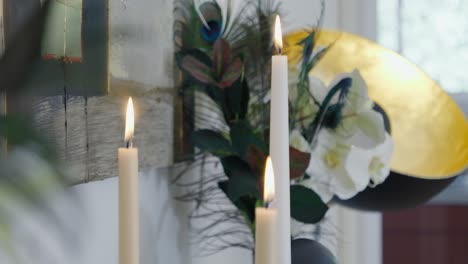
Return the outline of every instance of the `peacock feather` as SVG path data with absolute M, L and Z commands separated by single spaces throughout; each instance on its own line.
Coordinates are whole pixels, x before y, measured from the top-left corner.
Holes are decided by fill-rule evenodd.
M 221 8 L 219 6 L 216 2 L 205 2 L 200 6 L 199 11 L 200 12 L 199 16 L 202 23 L 201 28 L 201 36 L 202 40 L 209 44 L 213 44 L 222 34 L 223 20 Z
M 174 12 L 175 16 L 175 44 L 179 50 L 196 48 L 208 50 L 215 41 L 223 35 L 223 19 L 221 7 L 219 5 L 216 1 L 206 1 L 199 5 L 198 5 L 193 1 L 179 0 L 175 2 L 175 8 Z
M 324 47 L 318 47 L 317 44 L 320 37 L 323 22 L 325 7 L 325 1 L 321 0 L 321 7 L 320 14 L 314 26 L 307 30 L 309 33 L 300 41 L 295 45 L 302 46 L 302 52 L 299 64 L 299 68 L 296 85 L 296 91 L 297 95 L 295 101 L 290 104 L 292 115 L 290 122 L 290 127 L 302 126 L 300 131 L 308 131 L 303 136 L 308 140 L 313 142 L 316 133 L 321 127 L 325 127 L 334 129 L 341 120 L 341 116 L 348 90 L 351 85 L 351 79 L 345 78 L 330 90 L 328 95 L 332 97 L 338 94 L 339 98 L 338 102 L 334 104 L 329 101 L 319 102 L 310 91 L 309 75 L 312 70 L 317 64 L 327 53 L 333 46 L 334 43 Z M 319 110 L 312 123 L 308 127 L 304 127 L 300 121 L 305 118 L 299 114 L 304 112 L 304 108 L 310 108 L 312 103 Z

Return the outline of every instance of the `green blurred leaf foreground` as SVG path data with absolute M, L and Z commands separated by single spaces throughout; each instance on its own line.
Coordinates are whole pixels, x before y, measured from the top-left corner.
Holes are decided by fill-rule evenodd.
M 54 147 L 31 125 L 32 121 L 20 114 L 0 112 L 0 262 L 7 254 L 8 263 L 24 263 L 18 253 L 23 249 L 15 248 L 16 231 L 30 233 L 30 241 L 36 241 L 34 237 L 36 233 L 34 222 L 41 221 L 53 224 L 55 232 L 66 238 L 70 230 L 60 219 L 50 202 L 52 196 L 65 191 L 65 172 L 64 167 L 57 159 Z M 26 92 L 22 85 L 32 67 L 31 66 L 39 54 L 42 33 L 48 6 L 48 1 L 44 1 L 42 8 L 36 8 L 24 13 L 28 15 L 23 24 L 19 25 L 15 35 L 7 41 L 5 50 L 0 60 L 0 96 L 21 96 Z M 44 250 L 40 242 L 34 245 L 37 251 Z M 24 5 L 25 10 L 29 5 Z M 48 254 L 43 251 L 42 255 Z

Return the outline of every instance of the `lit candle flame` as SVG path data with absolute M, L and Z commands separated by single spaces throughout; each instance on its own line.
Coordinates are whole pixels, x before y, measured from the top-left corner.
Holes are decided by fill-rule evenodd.
M 130 97 L 128 101 L 126 115 L 125 135 L 125 141 L 127 144 L 131 143 L 132 140 L 134 135 L 134 111 L 132 98 Z
M 272 158 L 268 157 L 266 163 L 264 179 L 264 202 L 268 204 L 269 203 L 273 201 L 275 196 L 275 185 L 274 172 L 271 159 Z
M 281 23 L 279 15 L 277 15 L 276 18 L 275 24 L 274 41 L 275 47 L 277 50 L 280 55 L 282 53 L 283 45 L 283 41 L 282 32 Z

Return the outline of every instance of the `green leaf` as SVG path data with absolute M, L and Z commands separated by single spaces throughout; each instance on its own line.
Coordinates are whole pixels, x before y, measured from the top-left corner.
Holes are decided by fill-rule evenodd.
M 218 187 L 225 193 L 228 198 L 243 214 L 247 222 L 251 229 L 252 230 L 254 230 L 255 216 L 255 210 L 258 199 L 255 197 L 247 196 L 243 196 L 239 198 L 241 199 L 234 200 L 230 197 L 228 189 L 229 189 L 230 182 L 228 181 L 222 181 L 218 182 Z
M 291 215 L 294 219 L 303 223 L 309 224 L 313 224 L 317 223 L 322 220 L 328 210 L 328 206 L 322 202 L 321 198 L 314 192 L 312 190 L 300 185 L 291 186 Z
M 245 119 L 248 110 L 248 106 L 250 98 L 249 89 L 247 82 L 244 78 L 244 80 L 238 79 L 233 85 L 225 89 L 225 97 L 226 117 L 229 121 L 233 121 L 236 119 L 241 119 L 241 120 Z
M 243 158 L 246 159 L 248 149 L 251 144 L 256 146 L 265 153 L 267 153 L 267 147 L 265 143 L 260 136 L 256 134 L 254 130 L 248 122 L 248 121 L 243 120 L 232 123 L 230 132 L 233 149 Z
M 14 146 L 29 146 L 33 145 L 41 156 L 46 159 L 50 161 L 55 160 L 56 158 L 54 150 L 51 144 L 46 140 L 38 133 L 35 130 L 30 124 L 30 121 L 9 115 L 7 116 L 0 116 L 0 137 L 2 136 L 7 139 L 9 145 Z
M 241 86 L 240 90 L 243 91 L 240 93 L 242 93 L 240 101 L 239 118 L 241 119 L 245 119 L 247 115 L 248 111 L 249 104 L 250 100 L 250 91 L 248 83 L 246 79 L 244 77 L 242 83 L 241 81 Z
M 305 173 L 305 172 L 308 167 L 310 162 L 311 154 L 309 153 L 302 152 L 295 148 L 291 147 L 290 148 L 290 178 L 292 179 L 296 179 L 302 177 Z
M 238 156 L 230 156 L 221 159 L 222 164 L 225 172 L 229 179 L 229 183 L 227 191 L 229 196 L 233 201 L 237 201 L 242 196 L 259 197 L 259 190 L 257 184 L 257 178 L 247 163 Z
M 231 155 L 233 151 L 232 150 L 230 142 L 224 137 L 219 133 L 213 130 L 203 129 L 204 130 L 199 130 L 192 133 L 192 141 L 195 146 L 214 155 L 219 157 L 223 157 Z

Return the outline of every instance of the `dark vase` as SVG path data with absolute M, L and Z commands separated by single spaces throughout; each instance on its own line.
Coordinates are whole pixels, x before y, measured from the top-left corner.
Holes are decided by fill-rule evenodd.
M 392 172 L 384 183 L 374 188 L 368 188 L 354 197 L 348 200 L 341 200 L 336 197 L 333 201 L 345 206 L 360 210 L 369 211 L 377 211 L 396 210 L 414 207 L 425 203 L 443 190 L 454 181 L 456 177 L 446 179 L 432 180 L 415 178 L 394 172 Z
M 305 239 L 296 239 L 292 241 L 291 248 L 292 264 L 335 264 L 337 263 L 336 259 L 332 253 L 325 247 L 319 243 L 313 240 Z

